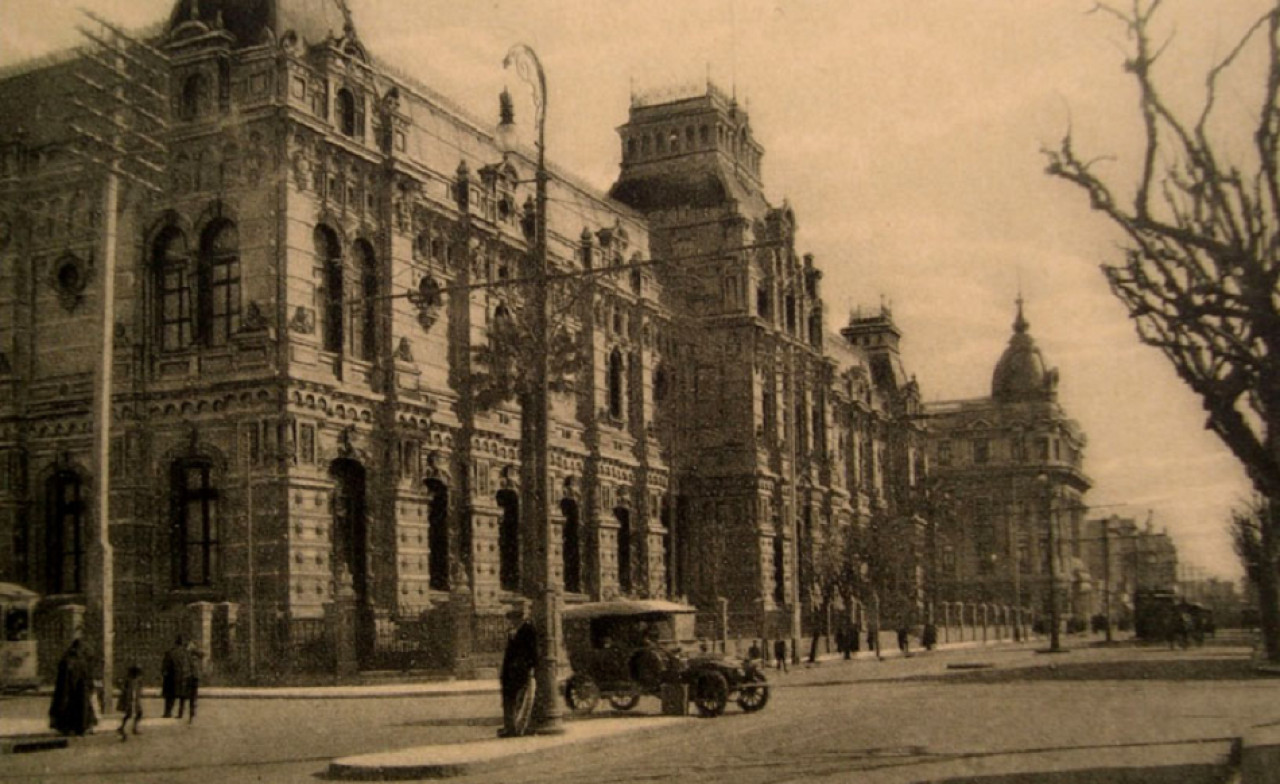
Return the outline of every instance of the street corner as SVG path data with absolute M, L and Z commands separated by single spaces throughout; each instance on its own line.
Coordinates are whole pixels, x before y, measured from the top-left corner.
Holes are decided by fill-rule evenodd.
M 328 767 L 326 778 L 333 780 L 384 781 L 455 777 L 499 768 L 515 760 L 577 743 L 600 740 L 619 735 L 657 730 L 693 720 L 685 717 L 629 717 L 566 722 L 564 733 L 555 735 L 542 735 L 412 747 L 394 751 L 351 756 L 333 760 Z

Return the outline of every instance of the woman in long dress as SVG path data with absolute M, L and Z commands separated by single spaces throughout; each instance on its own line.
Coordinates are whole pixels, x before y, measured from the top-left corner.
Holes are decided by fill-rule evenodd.
M 92 730 L 97 721 L 92 703 L 93 683 L 89 659 L 79 639 L 75 639 L 59 661 L 54 693 L 50 709 L 50 727 L 65 735 L 82 736 Z

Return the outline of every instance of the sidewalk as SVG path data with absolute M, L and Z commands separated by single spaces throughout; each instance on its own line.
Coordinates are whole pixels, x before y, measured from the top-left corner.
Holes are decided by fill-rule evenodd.
M 684 717 L 641 717 L 629 718 L 611 717 L 606 720 L 565 721 L 563 734 L 412 747 L 399 750 L 341 758 L 330 763 L 328 774 L 329 778 L 349 780 L 382 781 L 453 777 L 471 774 L 511 763 L 512 759 L 547 751 L 572 744 L 598 740 L 622 734 L 653 731 L 696 719 Z

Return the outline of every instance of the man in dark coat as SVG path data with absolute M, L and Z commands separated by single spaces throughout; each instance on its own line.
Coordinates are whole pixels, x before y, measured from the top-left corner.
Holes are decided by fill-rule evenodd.
M 504 655 L 500 673 L 500 680 L 503 714 L 503 726 L 499 737 L 513 737 L 521 735 L 527 731 L 528 717 L 520 715 L 520 708 L 527 695 L 526 690 L 534 687 L 533 672 L 537 665 L 539 640 L 536 629 L 523 610 L 512 619 L 520 623 L 509 639 Z
M 65 735 L 84 736 L 97 723 L 92 703 L 93 682 L 89 657 L 82 647 L 80 639 L 75 639 L 59 661 L 53 697 L 49 712 L 51 728 Z
M 182 702 L 178 700 L 186 697 L 185 690 L 189 667 L 189 659 L 182 635 L 178 635 L 175 639 L 174 646 L 165 653 L 162 664 L 162 694 L 164 705 L 163 718 L 171 718 L 174 701 L 179 701 L 179 709 L 178 718 L 182 718 Z

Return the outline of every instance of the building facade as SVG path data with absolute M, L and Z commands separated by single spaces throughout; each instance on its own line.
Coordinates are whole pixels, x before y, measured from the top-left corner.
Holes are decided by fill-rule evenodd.
M 990 397 L 928 404 L 930 427 L 929 451 L 937 486 L 936 499 L 942 513 L 938 516 L 936 592 L 940 602 L 1024 608 L 1040 619 L 1048 616 L 1050 596 L 1056 594 L 1062 619 L 1085 620 L 1091 614 L 1093 581 L 1081 553 L 1085 512 L 1084 497 L 1092 483 L 1082 468 L 1086 436 L 1057 402 L 1057 370 L 1048 368 L 1031 335 L 1019 299 L 1011 340 L 995 366 Z M 1056 590 L 1050 591 L 1050 558 L 1056 578 Z
M 529 598 L 535 542 L 520 508 L 531 441 L 522 432 L 520 338 L 534 214 L 532 153 L 498 149 L 493 127 L 468 118 L 430 89 L 381 65 L 366 49 L 342 0 L 180 0 L 149 42 L 167 58 L 171 109 L 160 193 L 126 185 L 118 216 L 109 494 L 117 662 L 155 660 L 177 632 L 195 637 L 208 651 L 215 676 L 415 666 L 466 672 L 494 663 L 505 641 L 506 613 Z M 709 611 L 725 600 L 735 634 L 794 637 L 821 599 L 812 554 L 847 530 L 883 517 L 886 538 L 922 531 L 913 493 L 925 470 L 918 388 L 901 372 L 897 332 L 888 316 L 829 335 L 816 263 L 796 250 L 796 215 L 763 197 L 760 148 L 738 104 L 709 85 L 704 95 L 659 103 L 634 102 L 622 133 L 622 173 L 607 196 L 552 168 L 547 229 L 553 310 L 550 463 L 553 587 L 566 603 L 619 596 L 684 598 Z M 16 69 L 0 83 L 0 578 L 39 590 L 46 660 L 56 657 L 101 573 L 89 567 L 95 521 L 92 389 L 102 294 L 100 174 L 70 154 L 69 120 L 83 61 L 71 57 Z M 921 599 L 922 563 L 899 570 L 912 602 Z

